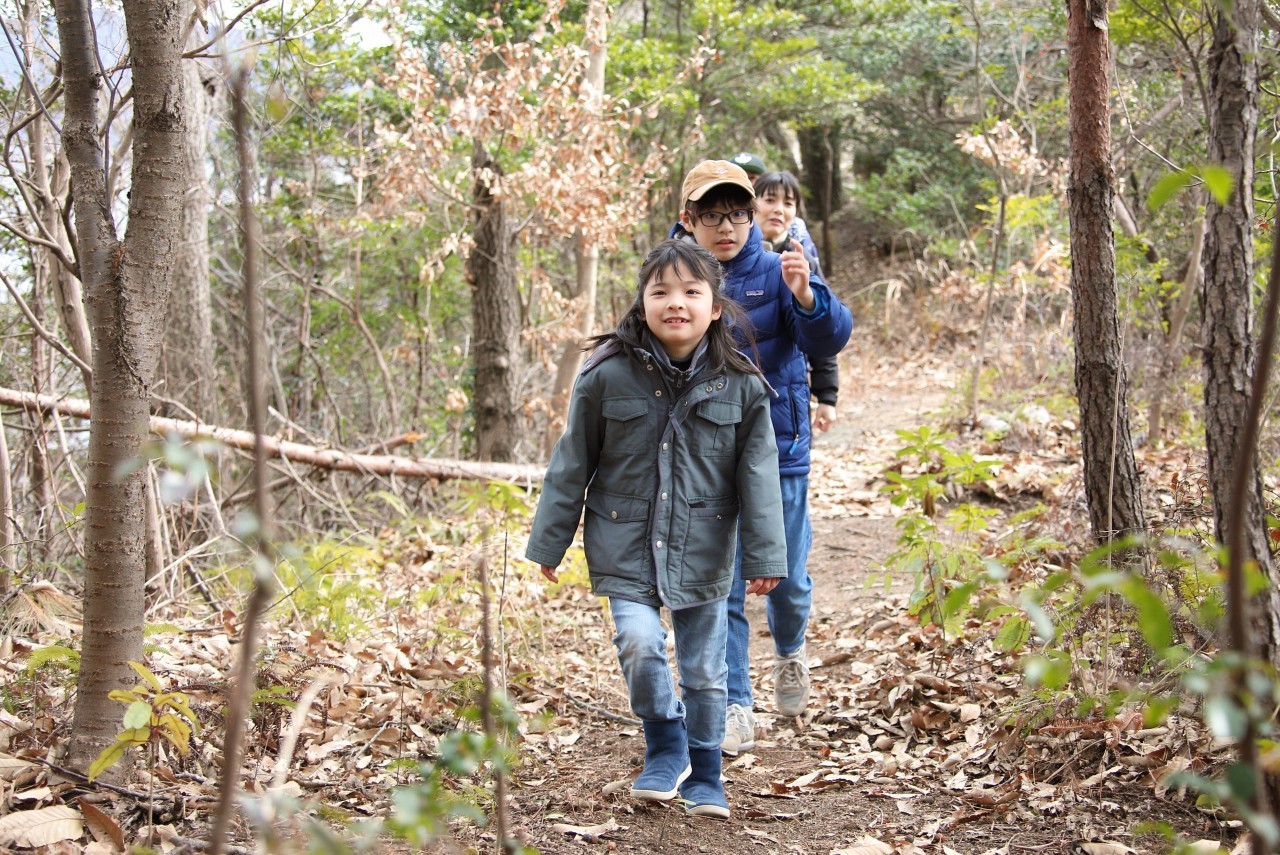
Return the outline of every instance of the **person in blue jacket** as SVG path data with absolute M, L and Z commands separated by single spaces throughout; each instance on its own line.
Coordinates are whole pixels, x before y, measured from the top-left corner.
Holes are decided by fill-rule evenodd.
M 728 818 L 729 808 L 721 782 L 721 749 L 726 706 L 726 601 L 735 580 L 745 577 L 759 594 L 768 591 L 787 574 L 787 554 L 769 390 L 756 365 L 740 352 L 731 329 L 738 310 L 720 289 L 723 270 L 709 252 L 688 242 L 668 239 L 651 252 L 642 267 L 636 299 L 614 332 L 591 338 L 592 351 L 575 382 L 566 427 L 548 467 L 526 551 L 549 581 L 558 581 L 557 570 L 582 518 L 583 541 L 592 592 L 608 598 L 616 632 L 614 641 L 634 712 L 642 721 L 646 745 L 644 767 L 630 790 L 635 798 L 660 802 L 681 796 L 690 815 Z M 669 608 L 680 678 L 680 694 L 673 685 L 660 610 Z M 736 561 L 738 541 L 748 559 Z
M 804 252 L 812 271 L 819 276 L 823 276 L 816 246 L 812 240 L 801 216 L 803 212 L 803 200 L 799 180 L 789 171 L 763 173 L 752 178 L 756 199 L 756 219 L 763 236 L 765 248 L 781 254 L 797 246 Z M 837 403 L 839 390 L 839 370 L 837 357 L 821 358 L 810 356 L 810 385 L 812 394 L 819 404 L 814 410 L 810 425 L 817 431 L 828 431 L 838 419 Z
M 787 555 L 787 577 L 768 593 L 766 611 L 776 655 L 773 671 L 776 710 L 783 715 L 800 715 L 807 705 L 810 683 L 804 643 L 812 597 L 812 582 L 805 567 L 812 540 L 807 501 L 810 439 L 808 368 L 805 354 L 820 358 L 836 355 L 847 343 L 853 325 L 850 311 L 812 271 L 802 251 L 775 253 L 763 249 L 761 230 L 754 225 L 754 190 L 744 169 L 727 161 L 708 160 L 700 163 L 687 174 L 682 185 L 680 220 L 672 236 L 690 238 L 711 252 L 725 269 L 725 294 L 744 307 L 756 343 L 749 351 L 776 394 L 771 401 L 771 416 L 777 442 Z M 754 588 L 737 572 L 730 594 L 726 654 L 728 681 L 726 731 L 721 750 L 732 755 L 755 746 L 755 726 L 749 668 L 749 627 L 745 614 L 745 594 Z

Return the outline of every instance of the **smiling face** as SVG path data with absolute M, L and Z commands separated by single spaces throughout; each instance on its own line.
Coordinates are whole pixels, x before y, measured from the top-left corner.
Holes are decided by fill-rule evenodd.
M 782 185 L 770 188 L 756 197 L 757 220 L 765 239 L 771 241 L 777 241 L 786 233 L 797 214 L 797 202 L 795 196 L 789 193 Z
M 645 320 L 649 329 L 673 360 L 684 360 L 691 356 L 713 322 L 719 319 L 722 307 L 715 301 L 714 288 L 710 283 L 697 278 L 681 265 L 677 264 L 655 272 L 644 287 L 643 300 Z

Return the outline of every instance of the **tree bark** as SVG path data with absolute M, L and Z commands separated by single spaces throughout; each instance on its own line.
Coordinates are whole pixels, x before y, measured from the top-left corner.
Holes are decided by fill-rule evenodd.
M 474 400 L 476 455 L 480 460 L 507 461 L 514 459 L 521 424 L 516 387 L 520 325 L 520 302 L 517 288 L 514 231 L 508 219 L 504 195 L 493 192 L 502 178 L 501 168 L 478 139 L 474 144 L 472 165 L 475 176 L 473 191 L 475 245 L 467 261 L 467 276 L 471 285 L 475 375 Z
M 177 0 L 125 0 L 123 7 L 132 60 L 134 95 L 133 159 L 128 232 L 124 241 L 118 241 L 108 198 L 97 103 L 100 85 L 88 0 L 55 0 L 66 90 L 63 141 L 71 168 L 80 269 L 87 291 L 92 339 L 93 387 L 86 504 L 84 630 L 69 762 L 83 768 L 114 738 L 119 728 L 119 707 L 107 697 L 109 691 L 133 683 L 128 661 L 141 655 L 144 609 L 145 553 L 145 469 L 119 476 L 122 466 L 136 458 L 148 433 L 150 389 L 158 360 L 160 329 L 176 243 L 183 173 L 181 152 L 185 121 L 180 61 L 182 20 Z
M 1085 490 L 1092 531 L 1099 543 L 1118 536 L 1145 532 L 1138 473 L 1134 457 L 1127 408 L 1127 378 L 1121 354 L 1115 278 L 1115 249 L 1111 221 L 1114 175 L 1110 159 L 1109 52 L 1105 0 L 1068 0 L 1068 45 L 1070 157 L 1069 206 L 1076 390 L 1080 409 Z
M 180 402 L 201 418 L 215 420 L 214 347 L 211 312 L 209 261 L 208 210 L 211 194 L 207 172 L 209 120 L 213 97 L 206 87 L 206 80 L 213 77 L 197 59 L 185 59 L 182 64 L 188 108 L 186 131 L 183 137 L 182 157 L 185 185 L 181 211 L 180 238 L 176 248 L 163 339 L 162 371 L 162 395 Z M 184 4 L 184 16 L 190 16 L 189 4 Z M 194 32 L 188 41 L 199 42 Z
M 1252 653 L 1280 666 L 1280 592 L 1269 548 L 1257 451 L 1238 471 L 1256 363 L 1253 299 L 1254 151 L 1258 117 L 1258 42 L 1259 8 L 1257 0 L 1236 0 L 1229 12 L 1217 5 L 1212 16 L 1213 43 L 1209 54 L 1210 116 L 1209 160 L 1226 168 L 1234 178 L 1231 196 L 1225 203 L 1209 200 L 1203 262 L 1203 286 L 1205 393 L 1205 424 L 1209 477 L 1214 503 L 1215 534 L 1225 545 L 1231 524 L 1243 526 L 1241 561 L 1254 564 L 1271 581 L 1264 602 L 1248 611 Z M 1231 489 L 1239 470 L 1247 473 L 1241 520 L 1229 519 Z

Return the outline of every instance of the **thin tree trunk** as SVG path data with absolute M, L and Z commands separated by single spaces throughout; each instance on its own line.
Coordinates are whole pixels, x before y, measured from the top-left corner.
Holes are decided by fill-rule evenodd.
M 12 501 L 12 489 L 9 450 L 4 425 L 0 421 L 0 596 L 7 595 L 11 588 L 11 582 L 14 563 L 12 553 L 12 518 L 15 511 Z
M 1231 196 L 1224 204 L 1211 199 L 1208 207 L 1203 286 L 1206 442 L 1217 539 L 1229 549 L 1230 648 L 1280 666 L 1280 589 L 1270 551 L 1255 438 L 1264 390 L 1255 388 L 1255 372 L 1265 378 L 1265 369 L 1257 365 L 1253 310 L 1253 210 L 1254 149 L 1258 116 L 1258 36 L 1259 6 L 1256 0 L 1236 0 L 1233 4 L 1215 7 L 1212 16 L 1213 44 L 1209 53 L 1210 109 L 1209 160 L 1229 170 L 1234 178 Z M 1280 774 L 1260 774 L 1254 807 L 1273 816 L 1280 815 Z M 1244 590 L 1244 568 L 1252 564 L 1268 581 L 1262 603 L 1251 603 Z M 1246 768 L 1258 766 L 1252 725 L 1240 742 L 1240 761 Z M 1250 410 L 1251 392 L 1257 397 L 1257 408 Z M 1266 848 L 1258 841 L 1253 850 L 1260 853 Z
M 1169 328 L 1161 345 L 1156 373 L 1151 391 L 1151 404 L 1148 422 L 1148 441 L 1157 445 L 1163 441 L 1165 408 L 1182 356 L 1181 340 L 1191 311 L 1191 303 L 1199 293 L 1202 283 L 1202 259 L 1206 231 L 1205 220 L 1200 218 L 1194 228 L 1193 241 L 1186 274 L 1182 283 L 1182 287 L 1169 322 Z
M 187 103 L 189 107 L 182 151 L 182 166 L 186 178 L 181 212 L 180 239 L 176 247 L 163 340 L 162 369 L 162 395 L 180 402 L 203 419 L 215 420 L 215 381 L 209 263 L 208 210 L 211 194 L 207 174 L 209 121 L 213 97 L 206 88 L 205 78 L 211 76 L 197 59 L 185 59 L 182 65 Z M 184 3 L 184 16 L 191 17 L 190 3 Z M 189 42 L 202 41 L 193 33 Z
M 1110 161 L 1109 52 L 1106 0 L 1068 0 L 1068 30 L 1070 157 L 1069 209 L 1071 248 L 1071 288 L 1073 296 L 1076 388 L 1081 417 L 1085 493 L 1094 537 L 1104 543 L 1119 535 L 1144 533 L 1145 527 L 1138 474 L 1132 446 L 1127 406 L 1127 379 L 1121 353 L 1115 281 L 1115 252 L 1111 221 L 1114 175 Z
M 66 91 L 63 142 L 71 166 L 80 267 L 88 292 L 94 378 L 88 464 L 84 628 L 69 762 L 83 768 L 112 740 L 119 728 L 119 706 L 107 698 L 109 691 L 132 683 L 128 661 L 141 655 L 144 610 L 145 550 L 145 469 L 121 476 L 122 465 L 135 460 L 148 433 L 149 390 L 158 360 L 160 329 L 176 240 L 182 181 L 181 145 L 185 126 L 180 58 L 182 18 L 176 0 L 124 0 L 124 13 L 132 60 L 134 87 L 134 152 L 128 233 L 124 242 L 118 241 L 108 199 L 98 113 L 99 77 L 87 0 L 55 0 Z
M 1257 0 L 1236 0 L 1233 16 L 1216 9 L 1213 18 L 1213 45 L 1209 53 L 1210 117 L 1209 161 L 1229 169 L 1234 178 L 1233 192 L 1225 204 L 1209 201 L 1204 254 L 1203 310 L 1204 314 L 1205 424 L 1209 477 L 1214 500 L 1215 533 L 1224 544 L 1231 521 L 1227 516 L 1236 464 L 1240 454 L 1255 363 L 1253 293 L 1253 180 L 1254 146 L 1258 117 Z M 1266 574 L 1273 574 L 1267 539 L 1261 483 L 1256 455 L 1247 468 L 1249 485 L 1244 511 L 1244 562 L 1253 562 Z M 1272 609 L 1255 609 L 1251 622 L 1257 653 L 1280 665 L 1280 642 Z
M 544 452 L 548 453 L 558 436 L 563 422 L 554 415 L 563 411 L 561 403 L 567 401 L 582 360 L 581 342 L 593 332 L 597 294 L 599 249 L 595 242 L 580 232 L 575 241 L 577 321 L 573 338 L 566 342 L 557 366 L 557 373 L 552 396 L 553 404 L 544 439 Z M 607 52 L 607 27 L 608 9 L 606 0 L 590 0 L 587 16 L 587 40 L 589 52 L 589 62 L 582 88 L 582 97 L 587 100 L 589 113 L 596 120 L 600 119 Z
M 521 422 L 515 385 L 519 355 L 520 307 L 516 281 L 514 239 L 503 196 L 494 192 L 494 185 L 502 180 L 500 167 L 478 140 L 474 143 L 472 165 L 476 177 L 473 190 L 475 215 L 474 235 L 475 245 L 467 261 L 467 275 L 472 287 L 472 315 L 474 336 L 475 392 L 474 406 L 475 418 L 476 455 L 480 460 L 509 461 L 514 458 Z

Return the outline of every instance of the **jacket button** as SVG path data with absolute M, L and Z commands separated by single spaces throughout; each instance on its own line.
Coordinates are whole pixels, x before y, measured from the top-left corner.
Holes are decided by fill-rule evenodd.
M 668 497 L 668 493 L 666 492 L 662 492 L 660 498 L 665 501 Z
M 705 387 L 705 391 L 709 392 L 713 391 L 713 386 L 709 385 Z
M 668 449 L 668 445 L 667 441 L 662 443 L 662 448 L 664 451 Z
M 657 592 L 655 588 L 650 588 L 646 593 L 650 596 L 656 596 Z
M 660 550 L 663 546 L 663 541 L 659 540 L 656 543 L 656 547 Z
M 660 390 L 656 390 L 655 392 L 655 396 L 657 397 L 661 397 L 662 395 L 662 391 Z
M 616 511 L 612 511 L 611 514 L 611 518 L 616 520 L 618 516 L 618 514 Z

